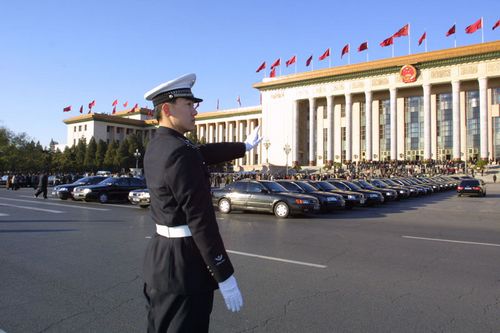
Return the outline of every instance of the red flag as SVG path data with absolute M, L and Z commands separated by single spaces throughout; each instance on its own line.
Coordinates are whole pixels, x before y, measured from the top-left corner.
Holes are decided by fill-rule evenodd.
M 321 61 L 330 56 L 330 48 L 328 48 L 319 58 L 320 62 Z
M 296 57 L 294 54 L 294 56 L 290 58 L 290 59 L 286 61 L 286 67 L 287 67 L 295 63 L 296 61 Z
M 63 108 L 63 112 L 67 112 L 71 111 L 71 106 L 68 106 Z
M 256 71 L 257 73 L 266 68 L 266 62 L 264 61 L 258 68 Z
M 138 103 L 136 103 L 133 108 L 128 112 L 131 113 L 135 112 L 136 108 L 138 107 Z
M 93 106 L 94 108 L 95 104 L 95 100 L 93 100 L 93 101 L 89 103 L 89 109 L 92 109 Z
M 148 113 L 146 114 L 150 117 L 153 117 L 153 111 L 150 109 L 148 109 Z
M 313 55 L 311 55 L 306 61 L 306 67 L 310 66 L 311 63 L 313 59 Z
M 115 114 L 116 112 L 116 106 L 114 106 L 112 112 L 112 114 Z
M 83 105 L 81 105 L 79 112 L 80 113 L 82 114 L 83 112 Z
M 418 42 L 419 47 L 426 38 L 426 32 L 424 32 L 421 37 L 420 37 L 418 41 Z
M 276 70 L 274 67 L 270 72 L 270 77 L 275 77 L 276 75 Z
M 126 101 L 123 105 L 123 107 L 127 107 L 128 105 L 128 101 Z
M 341 57 L 342 59 L 343 55 L 349 53 L 349 44 L 346 44 L 343 48 L 341 53 Z
M 236 101 L 237 99 L 237 102 L 240 108 L 241 106 L 241 100 L 239 95 L 238 94 Z
M 397 31 L 392 37 L 396 38 L 397 37 L 408 36 L 409 32 L 409 24 L 406 24 L 406 25 Z
M 273 69 L 276 67 L 281 65 L 281 58 L 278 58 L 271 66 L 270 68 Z
M 366 42 L 364 42 L 360 44 L 358 48 L 358 52 L 360 52 L 368 49 L 368 43 Z
M 448 31 L 447 30 L 446 37 L 447 37 L 453 34 L 455 34 L 456 30 L 456 28 L 454 24 Z
M 116 106 L 118 104 L 118 100 L 116 98 L 112 104 L 112 106 Z
M 500 20 L 498 20 L 492 28 L 492 30 L 496 30 L 495 29 L 500 26 Z
M 381 47 L 385 47 L 393 44 L 393 38 L 392 36 L 388 38 L 381 42 L 380 45 Z
M 471 34 L 482 28 L 482 18 L 481 18 L 474 23 L 470 25 L 465 28 L 465 32 L 468 34 Z

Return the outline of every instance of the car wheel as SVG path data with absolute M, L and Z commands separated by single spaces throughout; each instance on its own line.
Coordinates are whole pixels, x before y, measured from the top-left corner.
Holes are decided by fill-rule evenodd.
M 230 213 L 231 209 L 231 205 L 229 201 L 230 200 L 225 199 L 221 199 L 218 204 L 219 210 L 220 212 L 225 214 Z
M 109 199 L 107 194 L 106 193 L 103 193 L 99 194 L 99 202 L 102 203 L 107 203 Z
M 280 218 L 286 218 L 289 216 L 290 212 L 289 206 L 284 202 L 279 202 L 275 205 L 274 210 L 274 215 Z
M 140 208 L 145 209 L 146 209 L 150 206 L 148 205 L 140 205 Z

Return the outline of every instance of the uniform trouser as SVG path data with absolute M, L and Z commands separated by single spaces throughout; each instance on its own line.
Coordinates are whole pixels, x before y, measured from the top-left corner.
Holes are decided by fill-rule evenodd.
M 46 187 L 44 188 L 39 188 L 35 194 L 35 196 L 39 197 L 37 196 L 40 195 L 42 193 L 43 193 L 43 197 L 46 198 L 47 198 L 47 191 L 48 191 Z
M 205 332 L 209 332 L 209 321 L 213 305 L 214 291 L 199 294 L 187 295 L 180 295 L 162 292 L 156 289 L 150 288 L 144 283 L 144 294 L 148 303 L 147 307 L 148 311 L 148 326 L 147 333 L 183 332 L 192 333 Z

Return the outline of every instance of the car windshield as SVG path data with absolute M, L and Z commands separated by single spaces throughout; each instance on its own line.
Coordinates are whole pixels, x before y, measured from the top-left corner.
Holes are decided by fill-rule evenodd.
M 384 179 L 383 182 L 387 183 L 386 184 L 399 186 L 402 185 L 395 182 L 392 180 L 388 179 Z
M 463 180 L 460 184 L 460 186 L 464 187 L 465 186 L 479 186 L 479 181 L 477 180 Z
M 338 190 L 338 188 L 328 182 L 323 181 L 318 183 L 321 188 L 322 189 L 327 191 L 334 190 Z
M 335 181 L 334 183 L 333 181 L 333 186 L 334 186 L 340 189 L 350 191 L 350 188 L 346 185 L 337 181 Z
M 296 184 L 303 190 L 308 193 L 317 191 L 317 189 L 313 186 L 307 183 L 303 182 L 297 182 Z
M 351 189 L 355 191 L 358 191 L 363 189 L 359 187 L 359 186 L 352 182 L 346 182 L 346 185 Z
M 364 180 L 359 180 L 358 182 L 363 188 L 370 189 L 374 189 L 375 187 L 369 183 Z
M 301 188 L 295 184 L 291 182 L 287 181 L 281 181 L 277 183 L 282 186 L 288 190 L 288 191 L 296 193 L 301 193 L 303 192 Z
M 107 178 L 98 183 L 100 185 L 110 185 L 117 184 L 119 179 L 119 178 L 118 178 L 111 177 Z
M 278 192 L 288 192 L 286 188 L 275 182 L 268 181 L 264 181 L 260 183 L 264 186 L 271 192 L 277 193 Z
M 388 186 L 387 184 L 379 180 L 375 179 L 370 181 L 372 182 L 371 183 L 377 187 L 383 188 L 387 188 Z

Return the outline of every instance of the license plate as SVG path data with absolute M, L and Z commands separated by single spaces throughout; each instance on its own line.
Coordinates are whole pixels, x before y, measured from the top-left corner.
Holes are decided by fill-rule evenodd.
M 465 190 L 470 190 L 472 188 L 470 187 L 465 187 Z

